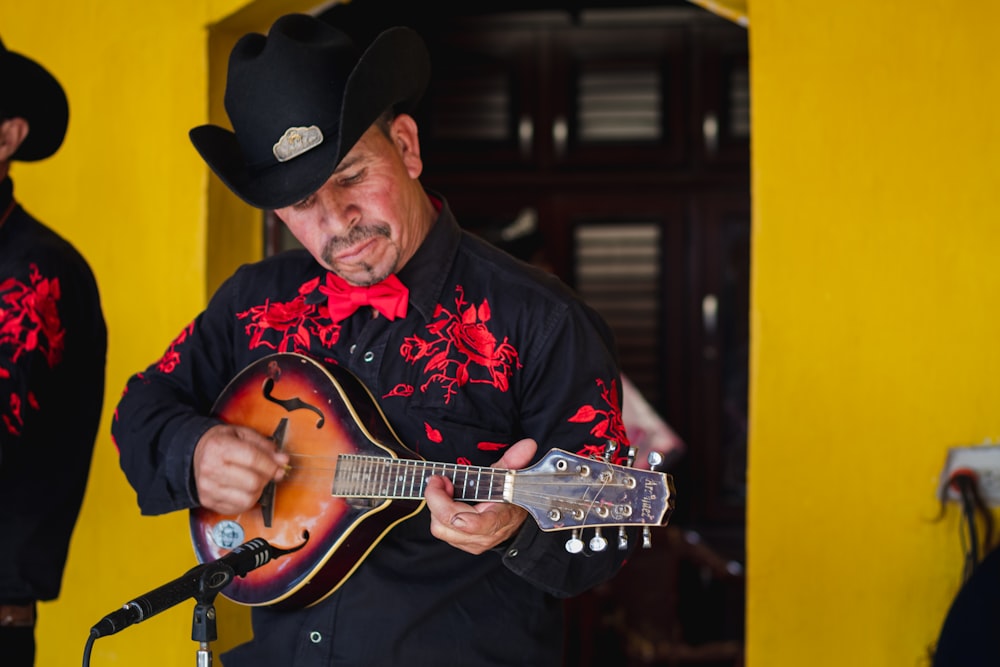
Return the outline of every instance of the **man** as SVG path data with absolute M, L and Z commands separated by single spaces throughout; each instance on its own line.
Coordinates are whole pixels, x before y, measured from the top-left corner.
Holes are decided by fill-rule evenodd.
M 36 161 L 49 157 L 61 146 L 68 124 L 68 101 L 58 81 L 38 63 L 0 45 L 0 536 L 0 653 L 4 666 L 33 666 L 35 653 L 34 630 L 38 600 L 54 600 L 59 594 L 69 543 L 83 498 L 103 403 L 107 336 L 97 285 L 87 262 L 68 242 L 34 218 L 15 199 L 10 171 L 11 161 Z
M 320 494 L 329 494 L 331 460 L 297 451 L 297 419 L 329 429 L 329 405 L 339 402 L 316 392 L 293 392 L 287 382 L 298 366 L 293 357 L 268 362 L 266 376 L 231 391 L 230 380 L 275 352 L 304 354 L 338 375 L 355 377 L 344 392 L 357 401 L 343 418 L 345 438 L 362 432 L 379 441 L 397 438 L 424 459 L 443 463 L 424 483 L 425 508 L 396 522 L 341 581 L 304 573 L 291 599 L 277 593 L 252 611 L 254 640 L 221 656 L 226 666 L 560 665 L 562 639 L 561 600 L 613 577 L 630 550 L 615 548 L 567 552 L 568 531 L 545 532 L 514 502 L 462 502 L 467 485 L 439 472 L 466 466 L 523 469 L 552 447 L 587 453 L 628 445 L 620 415 L 618 371 L 613 339 L 605 323 L 555 278 L 526 266 L 460 229 L 444 198 L 421 187 L 421 151 L 413 111 L 427 84 L 430 60 L 420 37 L 404 27 L 383 31 L 360 56 L 345 34 L 317 18 L 292 14 L 278 19 L 266 35 L 250 34 L 238 41 L 230 55 L 225 104 L 234 131 L 210 125 L 192 129 L 191 141 L 219 178 L 249 205 L 274 211 L 304 247 L 238 269 L 156 363 L 129 379 L 112 427 L 122 466 L 146 515 L 191 508 L 229 516 L 196 536 L 220 547 L 258 536 L 247 522 L 288 507 L 287 486 L 315 481 Z M 282 405 L 275 428 L 254 429 L 213 408 L 246 394 L 260 404 L 248 416 Z M 357 287 L 369 286 L 391 304 L 372 306 Z M 346 535 L 337 548 L 353 549 L 360 529 Z M 328 503 L 327 513 L 361 511 Z M 319 510 L 297 519 L 313 527 Z M 540 503 L 552 502 L 548 490 L 534 494 Z M 396 486 L 407 468 L 384 479 Z

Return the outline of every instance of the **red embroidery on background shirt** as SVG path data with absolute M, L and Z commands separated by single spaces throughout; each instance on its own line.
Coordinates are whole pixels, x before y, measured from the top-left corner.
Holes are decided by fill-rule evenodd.
M 614 441 L 620 449 L 622 445 L 627 445 L 629 442 L 621 415 L 620 400 L 616 382 L 612 380 L 610 387 L 599 377 L 596 382 L 600 389 L 603 400 L 608 405 L 608 409 L 603 409 L 589 405 L 581 406 L 577 411 L 568 421 L 575 423 L 588 423 L 597 420 L 590 430 L 592 435 L 602 440 L 602 444 L 589 444 L 584 446 L 579 453 L 587 456 L 599 456 L 603 455 L 605 441 L 610 440 Z
M 10 355 L 11 362 L 16 364 L 22 355 L 36 351 L 42 354 L 51 369 L 61 361 L 65 342 L 65 331 L 59 317 L 58 308 L 61 292 L 58 278 L 45 278 L 39 273 L 37 265 L 31 264 L 29 268 L 29 285 L 14 278 L 7 278 L 0 285 L 0 344 L 12 351 Z M 7 411 L 1 416 L 10 434 L 19 435 L 23 426 L 22 397 L 12 393 L 7 402 Z M 38 410 L 38 402 L 30 392 L 26 397 L 30 409 Z M 9 368 L 4 368 L 1 375 L 6 378 L 11 377 Z
M 426 340 L 417 335 L 405 338 L 400 350 L 404 360 L 414 363 L 421 359 L 427 359 L 422 371 L 431 376 L 419 389 L 424 393 L 433 382 L 445 388 L 445 404 L 449 403 L 457 388 L 470 383 L 489 384 L 503 392 L 508 390 L 510 377 L 515 369 L 521 367 L 518 351 L 505 339 L 498 345 L 494 335 L 487 329 L 486 324 L 492 317 L 487 299 L 478 306 L 466 302 L 463 288 L 457 285 L 454 314 L 440 304 L 435 308 L 434 319 L 426 328 L 432 337 Z
M 250 337 L 249 349 L 264 346 L 282 352 L 309 352 L 314 337 L 318 338 L 322 346 L 329 348 L 338 341 L 341 327 L 330 319 L 328 306 L 325 301 L 320 305 L 309 303 L 307 297 L 317 290 L 322 294 L 327 294 L 318 277 L 303 284 L 298 290 L 299 296 L 288 302 L 267 302 L 237 314 L 238 319 L 250 319 L 244 330 Z M 274 341 L 275 335 L 267 336 L 273 332 L 279 339 Z

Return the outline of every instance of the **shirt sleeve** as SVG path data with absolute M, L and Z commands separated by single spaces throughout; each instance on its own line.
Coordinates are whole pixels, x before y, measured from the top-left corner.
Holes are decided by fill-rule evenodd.
M 235 289 L 235 281 L 232 277 L 213 297 L 208 307 L 180 332 L 160 358 L 143 371 L 132 376 L 127 382 L 112 421 L 112 436 L 119 451 L 120 466 L 137 494 L 138 503 L 142 514 L 153 515 L 199 506 L 192 470 L 194 449 L 202 435 L 221 420 L 211 416 L 214 401 L 235 373 L 226 361 L 232 354 L 220 352 L 232 338 L 229 301 Z
M 602 457 L 610 440 L 615 447 L 611 461 L 623 464 L 629 443 L 621 417 L 620 375 L 613 336 L 603 320 L 589 307 L 576 302 L 565 309 L 552 309 L 545 320 L 538 348 L 525 365 L 522 405 L 533 407 L 522 414 L 524 431 L 539 442 L 540 457 L 552 447 L 584 456 Z M 634 548 L 639 536 L 638 528 L 627 528 L 625 549 L 619 549 L 617 527 L 604 527 L 601 534 L 608 542 L 603 551 L 593 551 L 587 546 L 595 528 L 585 528 L 580 536 L 585 545 L 581 553 L 571 553 L 565 546 L 571 535 L 570 530 L 544 531 L 530 517 L 512 541 L 503 548 L 503 562 L 509 570 L 556 597 L 569 597 L 583 592 L 609 579 L 616 574 Z

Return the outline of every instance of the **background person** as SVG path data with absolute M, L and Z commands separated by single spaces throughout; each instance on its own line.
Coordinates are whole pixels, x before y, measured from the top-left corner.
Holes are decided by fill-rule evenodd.
M 104 397 L 107 336 L 97 285 L 88 264 L 72 245 L 32 216 L 15 200 L 10 168 L 13 161 L 38 161 L 53 155 L 61 145 L 68 125 L 68 101 L 58 81 L 37 62 L 0 45 L 0 536 L 0 662 L 6 667 L 26 667 L 34 664 L 37 601 L 54 600 L 59 594 L 70 540 L 83 499 Z

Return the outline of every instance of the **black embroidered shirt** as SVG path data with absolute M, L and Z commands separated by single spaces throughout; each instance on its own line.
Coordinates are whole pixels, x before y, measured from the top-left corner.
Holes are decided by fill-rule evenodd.
M 198 506 L 191 473 L 192 454 L 199 437 L 216 422 L 208 413 L 229 381 L 252 362 L 276 352 L 296 352 L 350 370 L 369 389 L 400 440 L 426 460 L 489 467 L 509 445 L 524 437 L 536 438 L 542 451 L 554 447 L 585 454 L 603 451 L 608 440 L 628 446 L 620 415 L 620 382 L 613 336 L 602 319 L 553 276 L 514 259 L 460 228 L 445 203 L 426 241 L 398 275 L 411 292 L 407 316 L 391 321 L 364 307 L 339 323 L 328 316 L 327 272 L 304 251 L 290 251 L 241 268 L 219 288 L 207 307 L 171 344 L 162 358 L 129 380 L 112 427 L 125 473 L 136 490 L 142 511 L 150 515 Z M 223 656 L 227 667 L 282 664 L 306 667 L 337 665 L 559 665 L 562 646 L 561 600 L 611 578 L 628 554 L 614 547 L 596 554 L 569 554 L 564 547 L 568 532 L 542 532 L 530 517 L 512 543 L 479 557 L 464 553 L 430 535 L 427 509 L 394 527 L 336 592 L 316 605 L 296 612 L 254 607 L 254 641 Z

